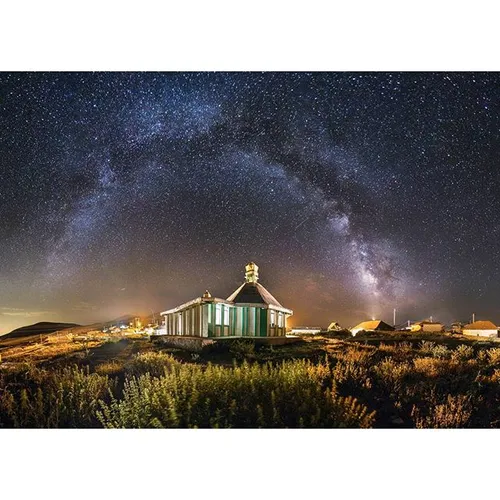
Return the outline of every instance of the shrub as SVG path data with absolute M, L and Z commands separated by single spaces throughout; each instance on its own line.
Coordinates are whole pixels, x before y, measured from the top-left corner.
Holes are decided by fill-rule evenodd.
M 416 407 L 413 408 L 412 415 L 415 420 L 415 424 L 417 428 L 462 428 L 468 426 L 473 410 L 473 406 L 470 395 L 453 395 L 449 394 L 445 402 L 431 407 L 426 415 L 422 416 L 422 411 Z
M 154 377 L 159 377 L 165 374 L 165 372 L 170 370 L 180 363 L 171 354 L 160 352 L 147 352 L 135 355 L 131 362 L 126 367 L 126 371 L 131 374 L 137 376 L 148 373 Z
M 209 365 L 204 369 L 196 365 L 178 365 L 161 377 L 155 379 L 148 374 L 128 379 L 125 384 L 122 399 L 114 399 L 108 404 L 104 402 L 98 416 L 103 426 L 110 428 L 147 427 L 367 427 L 372 425 L 375 416 L 353 398 L 344 398 L 323 385 L 328 381 L 329 367 L 318 367 L 305 360 L 282 362 L 279 366 L 250 364 L 235 365 L 231 368 Z
M 439 344 L 433 347 L 431 351 L 433 357 L 435 358 L 444 359 L 449 357 L 450 355 L 450 351 L 445 345 Z
M 389 358 L 388 357 L 374 367 L 374 371 L 379 379 L 386 388 L 392 392 L 396 392 L 400 390 L 403 383 L 408 376 L 413 373 L 413 368 L 411 364 L 407 362 L 397 362 Z
M 339 330 L 334 330 L 323 333 L 324 338 L 332 338 L 347 339 L 352 337 L 352 333 L 348 330 L 346 329 L 343 329 Z
M 349 391 L 355 390 L 356 387 L 361 387 L 366 386 L 366 382 L 369 377 L 368 369 L 351 361 L 347 361 L 339 360 L 334 366 L 332 373 L 333 379 L 337 384 L 342 384 Z
M 416 372 L 425 376 L 433 378 L 439 376 L 442 370 L 442 361 L 438 359 L 427 357 L 422 358 L 415 358 L 413 361 L 414 367 Z
M 420 351 L 424 354 L 431 355 L 436 344 L 433 342 L 424 340 L 419 343 L 419 345 Z
M 351 347 L 347 347 L 344 351 L 338 352 L 336 354 L 336 358 L 343 361 L 347 363 L 351 363 L 357 365 L 362 365 L 367 366 L 373 364 L 373 357 L 376 351 L 376 349 L 372 347 L 368 347 L 364 348 L 357 345 Z
M 396 343 L 392 344 L 380 344 L 379 351 L 381 351 L 389 354 L 393 357 L 398 359 L 403 360 L 407 359 L 412 354 L 413 350 L 411 343 L 405 341 L 405 342 Z
M 84 370 L 75 366 L 51 372 L 37 369 L 27 376 L 32 378 L 23 388 L 4 390 L 0 398 L 0 415 L 3 414 L 2 425 L 9 427 L 34 428 L 43 428 L 94 427 L 99 425 L 95 413 L 100 401 L 107 398 L 110 390 L 114 389 L 114 383 L 105 376 L 97 374 L 90 374 L 88 368 Z
M 122 372 L 124 368 L 123 364 L 116 361 L 105 362 L 100 364 L 95 367 L 95 372 L 102 375 L 115 376 Z
M 247 359 L 253 359 L 255 356 L 255 344 L 253 340 L 241 339 L 232 342 L 229 347 L 229 351 L 235 358 L 240 360 Z
M 489 361 L 492 365 L 500 364 L 500 348 L 492 348 L 487 350 L 487 353 Z
M 464 344 L 460 345 L 456 348 L 456 349 L 452 351 L 451 355 L 451 359 L 453 360 L 460 361 L 465 361 L 472 358 L 474 355 L 474 351 L 472 347 Z

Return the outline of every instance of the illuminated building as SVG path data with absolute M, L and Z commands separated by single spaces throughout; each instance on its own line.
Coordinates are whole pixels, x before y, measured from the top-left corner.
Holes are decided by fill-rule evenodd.
M 287 318 L 292 315 L 293 311 L 282 306 L 266 288 L 259 283 L 258 266 L 251 261 L 245 268 L 245 282 L 239 287 L 226 299 L 212 297 L 208 290 L 200 297 L 161 313 L 164 318 L 164 325 L 160 332 L 167 335 L 174 335 L 208 337 L 268 337 L 285 336 Z
M 490 321 L 475 321 L 472 323 L 464 326 L 462 332 L 464 335 L 480 337 L 498 337 L 498 327 Z
M 322 330 L 321 331 L 321 327 L 316 327 L 298 326 L 296 327 L 292 327 L 291 332 L 289 332 L 293 335 L 313 335 L 320 334 Z
M 435 333 L 444 332 L 444 324 L 437 322 L 433 322 L 431 317 L 431 319 L 413 323 L 410 328 L 411 332 L 424 332 Z
M 391 326 L 384 322 L 380 320 L 372 320 L 370 321 L 366 321 L 359 324 L 350 330 L 354 337 L 359 331 L 373 332 L 377 331 L 384 332 L 394 331 L 394 327 Z

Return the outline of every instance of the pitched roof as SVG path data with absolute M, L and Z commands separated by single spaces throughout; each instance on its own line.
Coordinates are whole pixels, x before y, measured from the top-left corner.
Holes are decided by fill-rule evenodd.
M 359 324 L 350 330 L 363 330 L 368 331 L 379 330 L 392 331 L 395 329 L 386 323 L 380 320 L 374 320 L 370 321 L 366 321 Z
M 210 297 L 206 296 L 206 291 L 205 294 L 201 297 L 191 300 L 171 309 L 161 312 L 160 311 L 160 315 L 164 315 L 179 312 L 187 308 L 196 304 L 205 303 L 222 303 L 230 305 L 227 300 L 221 299 L 222 298 L 213 297 L 209 293 Z
M 259 283 L 255 282 L 245 282 L 227 298 L 227 301 L 238 303 L 258 303 L 276 306 L 277 307 L 284 308 L 266 288 Z
M 475 321 L 474 323 L 468 324 L 463 327 L 463 329 L 472 330 L 497 330 L 498 328 L 497 326 L 490 321 Z
M 431 319 L 428 319 L 420 321 L 414 323 L 414 324 L 423 325 L 443 325 L 443 323 L 434 321 L 429 320 Z

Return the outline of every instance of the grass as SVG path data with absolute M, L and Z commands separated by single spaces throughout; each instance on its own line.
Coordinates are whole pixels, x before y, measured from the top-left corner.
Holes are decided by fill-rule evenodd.
M 16 352 L 2 350 L 3 361 L 0 365 L 0 427 L 237 427 L 329 427 L 402 427 L 415 428 L 498 427 L 500 423 L 500 348 L 469 340 L 432 338 L 387 336 L 382 338 L 312 338 L 293 345 L 259 346 L 247 341 L 233 342 L 192 355 L 184 351 L 162 348 L 140 338 L 73 347 L 35 346 Z

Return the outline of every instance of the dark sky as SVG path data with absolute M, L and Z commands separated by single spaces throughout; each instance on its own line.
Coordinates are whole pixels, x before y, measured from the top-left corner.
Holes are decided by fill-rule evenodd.
M 37 321 L 72 321 L 82 323 L 110 319 L 125 313 L 161 311 L 201 295 L 206 288 L 224 299 L 243 281 L 245 263 L 253 259 L 260 267 L 261 282 L 286 306 L 295 310 L 291 323 L 326 326 L 333 319 L 348 327 L 373 316 L 392 322 L 393 306 L 398 309 L 398 322 L 432 317 L 447 322 L 475 317 L 500 323 L 500 181 L 500 75 L 489 73 L 0 73 L 0 333 Z

